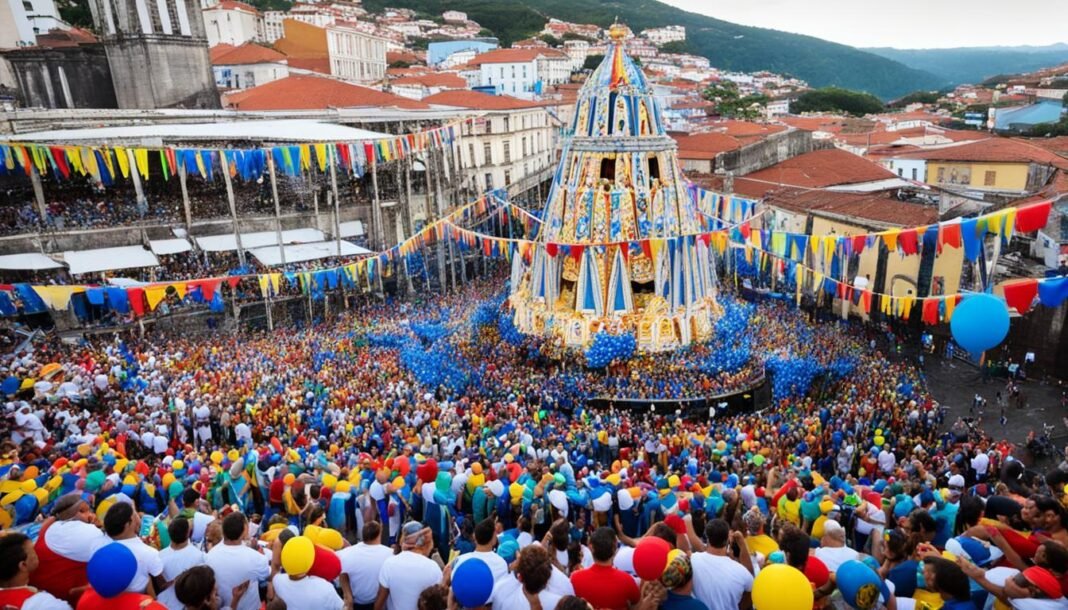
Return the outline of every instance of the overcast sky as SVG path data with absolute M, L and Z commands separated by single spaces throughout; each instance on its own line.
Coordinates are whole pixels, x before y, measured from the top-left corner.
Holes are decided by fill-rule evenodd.
M 1068 0 L 892 0 L 663 0 L 670 4 L 686 10 L 741 24 L 805 34 L 858 47 L 937 48 L 976 46 L 1044 45 L 1068 41 Z

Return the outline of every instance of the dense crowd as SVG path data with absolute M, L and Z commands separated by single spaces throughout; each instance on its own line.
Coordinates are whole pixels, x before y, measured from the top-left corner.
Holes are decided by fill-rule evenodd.
M 886 359 L 865 328 L 851 323 L 815 323 L 789 305 L 722 297 L 726 311 L 709 346 L 662 355 L 637 356 L 596 371 L 538 341 L 509 337 L 507 314 L 491 320 L 486 311 L 501 302 L 488 282 L 475 282 L 451 297 L 363 303 L 337 320 L 304 332 L 280 327 L 271 333 L 124 335 L 72 344 L 45 340 L 2 361 L 6 402 L 0 475 L 0 606 L 31 608 L 285 608 L 544 608 L 790 609 L 819 608 L 1068 608 L 1063 596 L 1068 557 L 1063 475 L 1037 476 L 979 430 L 944 429 L 942 411 L 911 364 Z M 685 397 L 730 389 L 764 365 L 770 369 L 773 403 L 761 412 L 736 414 L 590 406 L 592 397 Z

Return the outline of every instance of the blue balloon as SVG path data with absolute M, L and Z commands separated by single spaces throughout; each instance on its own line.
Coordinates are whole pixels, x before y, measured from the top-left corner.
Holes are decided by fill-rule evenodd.
M 132 551 L 127 547 L 119 543 L 111 543 L 97 550 L 92 556 L 87 566 L 87 574 L 89 582 L 93 588 L 101 597 L 108 598 L 116 596 L 123 592 L 134 579 L 137 569 L 137 561 Z
M 954 310 L 950 325 L 952 336 L 960 346 L 971 354 L 976 355 L 999 345 L 1008 334 L 1010 321 L 1007 305 L 1002 299 L 989 294 L 975 294 L 965 298 Z
M 0 393 L 7 395 L 16 394 L 20 388 L 21 382 L 17 377 L 11 376 L 6 378 L 0 386 Z
M 858 610 L 869 610 L 875 607 L 881 594 L 888 600 L 890 596 L 888 588 L 878 574 L 862 562 L 855 560 L 850 560 L 842 564 L 837 570 L 835 575 L 838 588 L 841 592 L 844 600 L 852 607 Z
M 494 581 L 490 568 L 480 559 L 472 557 L 461 562 L 457 568 L 453 571 L 451 587 L 456 600 L 463 608 L 472 608 L 482 606 L 488 602 L 492 593 Z

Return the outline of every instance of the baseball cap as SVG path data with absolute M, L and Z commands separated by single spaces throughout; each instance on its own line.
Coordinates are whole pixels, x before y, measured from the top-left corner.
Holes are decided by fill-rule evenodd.
M 955 490 L 959 491 L 964 489 L 965 485 L 965 480 L 963 476 L 959 474 L 955 474 L 948 478 L 948 486 L 951 490 Z
M 994 546 L 989 546 L 978 540 L 968 537 L 963 536 L 949 539 L 946 543 L 945 550 L 959 557 L 964 557 L 981 567 L 989 565 L 1000 559 L 1003 555 L 1000 549 Z

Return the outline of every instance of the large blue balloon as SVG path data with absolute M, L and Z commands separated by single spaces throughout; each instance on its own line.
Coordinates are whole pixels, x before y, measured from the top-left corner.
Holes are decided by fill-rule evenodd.
M 1003 300 L 990 294 L 976 294 L 967 297 L 955 308 L 950 326 L 954 340 L 964 349 L 973 355 L 977 355 L 1000 344 L 1008 334 L 1009 326 L 1009 315 L 1007 306 Z
M 494 581 L 490 568 L 480 559 L 472 557 L 461 562 L 453 572 L 451 586 L 455 598 L 462 608 L 472 608 L 482 606 L 488 602 L 492 593 Z
M 836 582 L 845 602 L 857 610 L 869 610 L 875 607 L 881 594 L 888 600 L 890 595 L 888 588 L 877 573 L 860 561 L 850 560 L 842 564 L 836 571 Z
M 135 577 L 137 569 L 137 561 L 132 551 L 124 545 L 114 542 L 98 549 L 92 556 L 87 567 L 87 574 L 89 582 L 97 593 L 104 598 L 114 597 L 125 591 Z

